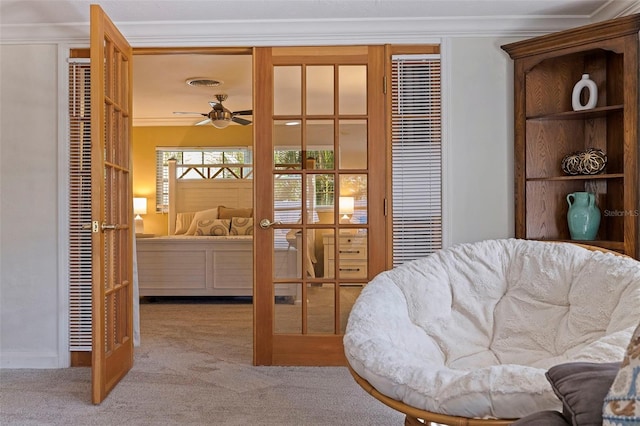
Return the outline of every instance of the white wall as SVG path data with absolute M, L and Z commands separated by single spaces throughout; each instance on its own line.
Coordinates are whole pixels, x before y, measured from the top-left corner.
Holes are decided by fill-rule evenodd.
M 450 80 L 450 104 L 445 109 L 447 124 L 446 154 L 450 167 L 445 173 L 445 183 L 449 196 L 446 208 L 445 227 L 449 232 L 448 242 L 452 244 L 494 238 L 506 238 L 514 235 L 513 155 L 513 69 L 511 59 L 499 46 L 515 40 L 489 37 L 477 38 L 453 38 L 449 40 L 446 75 Z
M 0 367 L 13 368 L 31 367 L 52 368 L 66 365 L 64 339 L 58 339 L 67 322 L 65 296 L 58 294 L 58 289 L 66 287 L 60 282 L 59 259 L 67 257 L 65 253 L 58 253 L 59 235 L 65 235 L 59 224 L 58 198 L 64 182 L 58 183 L 58 126 L 66 126 L 65 115 L 57 112 L 58 104 L 64 104 L 64 99 L 58 99 L 58 84 L 66 85 L 66 75 L 58 75 L 57 47 L 53 45 L 2 45 L 0 115 L 0 185 L 1 193 L 0 214 Z M 446 228 L 450 233 L 447 242 L 456 243 L 513 235 L 512 75 L 509 57 L 498 47 L 508 41 L 495 38 L 452 38 L 445 43 L 445 60 L 450 99 L 445 111 L 447 115 L 447 155 L 451 168 L 446 172 L 447 208 Z M 61 141 L 60 153 L 64 154 L 66 143 Z
M 0 71 L 0 325 L 0 367 L 57 367 L 65 364 L 58 358 L 59 350 L 58 321 L 66 316 L 61 310 L 65 306 L 59 306 L 58 281 L 58 188 L 57 184 L 58 150 L 58 78 L 57 45 L 0 45 L 1 66 Z

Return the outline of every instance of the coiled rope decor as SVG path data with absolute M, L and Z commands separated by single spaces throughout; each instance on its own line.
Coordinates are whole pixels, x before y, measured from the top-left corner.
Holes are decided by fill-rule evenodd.
M 592 175 L 600 173 L 603 171 L 607 163 L 607 155 L 600 149 L 590 148 L 584 151 L 575 152 L 564 157 L 561 164 L 563 172 L 569 175 Z

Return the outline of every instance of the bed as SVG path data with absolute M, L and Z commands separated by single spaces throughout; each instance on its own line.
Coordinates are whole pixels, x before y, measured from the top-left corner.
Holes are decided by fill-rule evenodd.
M 137 253 L 139 288 L 140 296 L 253 296 L 253 254 L 252 179 L 181 179 L 174 161 L 169 161 L 169 172 L 168 236 L 137 239 Z M 296 277 L 300 276 L 301 255 L 294 244 L 289 243 L 275 251 L 276 276 Z M 276 296 L 297 300 L 297 294 L 288 285 L 276 291 Z M 228 229 L 219 234 L 213 230 L 214 223 L 224 222 Z

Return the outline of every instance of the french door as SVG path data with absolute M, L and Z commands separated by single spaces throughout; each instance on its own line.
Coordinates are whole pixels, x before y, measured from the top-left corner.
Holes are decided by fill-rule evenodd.
M 385 153 L 384 46 L 350 46 L 337 47 L 255 48 L 254 53 L 255 198 L 254 216 L 259 225 L 255 232 L 254 345 L 254 364 L 259 365 L 345 365 L 342 340 L 350 308 L 364 285 L 385 267 L 386 240 L 385 235 Z
M 100 403 L 133 366 L 133 287 L 132 262 L 133 257 L 131 154 L 131 78 L 132 72 L 131 47 L 99 6 L 91 4 L 90 33 L 91 81 L 91 128 L 92 272 L 92 400 L 94 404 Z

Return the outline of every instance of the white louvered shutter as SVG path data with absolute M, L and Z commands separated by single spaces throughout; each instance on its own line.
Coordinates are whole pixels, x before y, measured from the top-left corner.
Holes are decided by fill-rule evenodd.
M 441 114 L 441 72 L 439 55 L 392 55 L 392 202 L 393 266 L 428 255 L 442 247 L 442 173 Z
M 165 167 L 165 162 L 164 160 L 166 149 L 156 148 L 156 213 L 164 213 L 168 212 L 168 167 Z
M 69 61 L 69 115 L 70 121 L 69 162 L 69 294 L 70 309 L 69 351 L 91 351 L 92 347 L 92 292 L 92 264 L 91 229 L 84 229 L 85 225 L 91 225 L 91 149 L 90 126 L 90 67 L 89 60 L 73 59 Z

